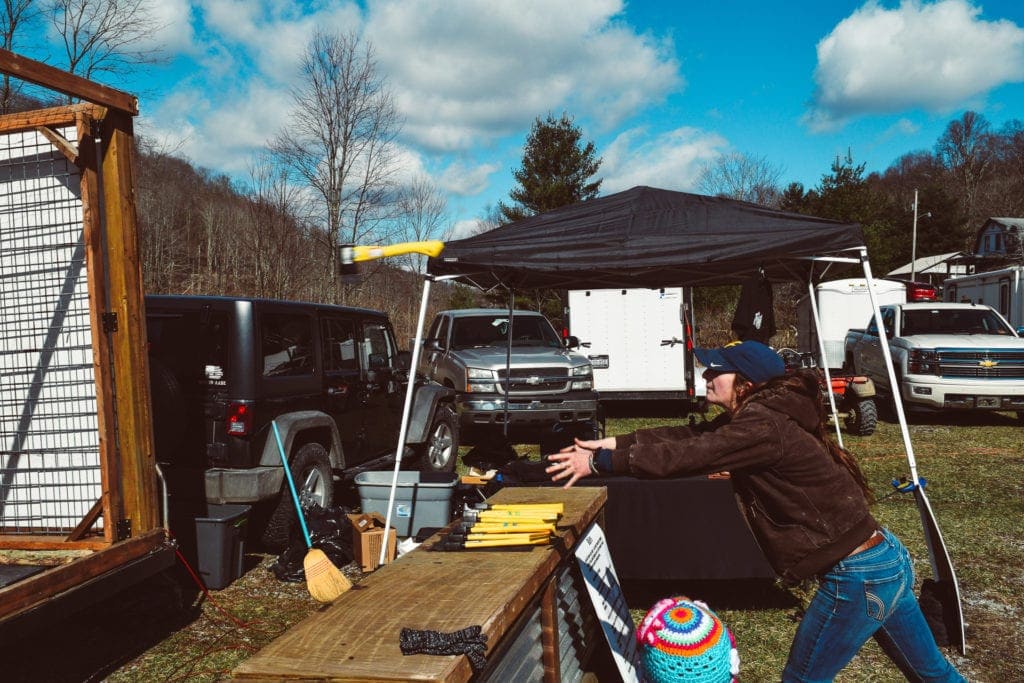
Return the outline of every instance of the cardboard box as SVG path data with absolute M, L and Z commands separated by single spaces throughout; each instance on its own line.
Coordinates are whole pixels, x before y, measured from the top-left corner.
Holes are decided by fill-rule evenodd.
M 354 558 L 364 572 L 374 571 L 379 565 L 380 553 L 384 537 L 385 518 L 378 513 L 347 514 L 353 530 L 352 545 Z M 386 558 L 387 563 L 395 559 L 397 540 L 397 530 L 393 527 L 389 529 Z

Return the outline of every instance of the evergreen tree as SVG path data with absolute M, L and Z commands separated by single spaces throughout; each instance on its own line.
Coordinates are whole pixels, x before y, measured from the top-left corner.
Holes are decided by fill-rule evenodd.
M 901 264 L 900 260 L 907 257 L 910 252 L 910 228 L 901 218 L 906 214 L 883 193 L 875 189 L 864 176 L 865 164 L 855 164 L 850 152 L 843 158 L 836 157 L 831 167 L 830 173 L 823 176 L 818 188 L 807 196 L 807 213 L 846 222 L 856 222 L 861 225 L 873 268 L 877 273 L 882 274 Z
M 509 192 L 514 205 L 499 204 L 502 216 L 509 222 L 596 197 L 602 180 L 592 180 L 601 163 L 601 158 L 595 158 L 595 148 L 592 142 L 582 143 L 582 131 L 565 112 L 557 120 L 549 113 L 545 119 L 536 118 L 526 142 L 521 167 L 512 173 L 519 186 Z

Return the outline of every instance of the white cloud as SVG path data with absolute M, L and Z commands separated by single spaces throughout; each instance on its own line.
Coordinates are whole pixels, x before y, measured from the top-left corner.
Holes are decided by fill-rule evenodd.
M 469 219 L 467 220 L 460 220 L 455 222 L 452 227 L 452 232 L 449 239 L 460 239 L 474 235 L 480 231 L 480 222 L 476 219 Z
M 473 196 L 481 194 L 487 188 L 489 178 L 500 169 L 500 165 L 492 163 L 472 164 L 456 161 L 443 170 L 436 179 L 439 186 L 446 191 L 459 196 Z
M 374 46 L 381 66 L 396 94 L 396 101 L 406 120 L 405 135 L 416 144 L 437 151 L 464 150 L 526 129 L 535 117 L 566 110 L 579 120 L 587 119 L 606 129 L 683 86 L 670 43 L 636 33 L 618 20 L 624 5 L 618 0 L 484 2 L 480 0 L 424 0 L 414 3 L 384 0 L 370 5 L 365 35 Z
M 671 41 L 635 31 L 623 21 L 623 0 L 523 0 L 508 4 L 478 0 L 372 0 L 365 4 L 366 17 L 352 0 L 332 0 L 310 4 L 279 0 L 193 0 L 192 29 L 196 70 L 165 91 L 162 100 L 148 105 L 144 123 L 153 136 L 199 165 L 244 176 L 251 155 L 284 126 L 291 103 L 288 88 L 298 83 L 297 70 L 301 54 L 314 30 L 361 34 L 375 49 L 380 73 L 392 90 L 405 123 L 397 154 L 403 165 L 397 180 L 428 171 L 440 188 L 457 198 L 482 195 L 509 161 L 499 149 L 519 144 L 535 117 L 569 112 L 590 140 L 683 87 Z M 181 27 L 182 45 L 188 35 Z M 445 155 L 459 153 L 454 162 Z
M 911 107 L 944 113 L 1005 83 L 1024 81 L 1024 29 L 1007 20 L 987 21 L 981 18 L 981 8 L 966 0 L 941 0 L 933 3 L 903 0 L 897 8 L 887 9 L 872 0 L 841 22 L 817 46 L 818 63 L 815 74 L 816 90 L 814 102 L 803 121 L 815 132 L 839 129 L 852 117 L 865 114 L 897 112 Z
M 246 89 L 236 93 L 225 93 L 213 103 L 206 92 L 198 89 L 179 89 L 163 100 L 153 114 L 143 119 L 143 133 L 155 138 L 163 148 L 172 149 L 197 165 L 226 173 L 245 176 L 254 151 L 264 145 L 285 123 L 291 103 L 287 93 L 254 80 Z
M 720 156 L 729 145 L 722 136 L 689 127 L 683 127 L 650 138 L 643 129 L 632 129 L 619 134 L 604 152 L 602 168 L 604 180 L 601 189 L 603 193 L 617 192 L 639 185 L 646 185 L 683 191 L 693 191 L 705 164 Z
M 151 0 L 149 6 L 154 23 L 159 27 L 149 41 L 156 47 L 169 53 L 181 53 L 192 54 L 196 52 L 195 37 L 193 27 L 191 6 L 188 0 Z

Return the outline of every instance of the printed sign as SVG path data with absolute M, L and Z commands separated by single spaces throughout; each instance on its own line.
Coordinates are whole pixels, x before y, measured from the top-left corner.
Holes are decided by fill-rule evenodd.
M 635 627 L 615 572 L 604 534 L 600 527 L 593 523 L 577 546 L 575 553 L 588 592 L 622 678 L 627 683 L 639 681 L 641 669 Z

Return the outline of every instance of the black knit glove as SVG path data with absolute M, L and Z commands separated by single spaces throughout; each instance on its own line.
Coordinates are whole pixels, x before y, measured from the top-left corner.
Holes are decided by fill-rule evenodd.
M 449 655 L 466 654 L 474 671 L 479 671 L 487 664 L 484 655 L 487 637 L 482 631 L 481 626 L 476 625 L 451 633 L 442 633 L 437 631 L 402 628 L 400 634 L 400 647 L 403 655 L 418 654 Z

